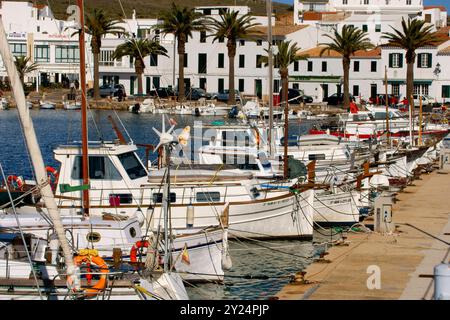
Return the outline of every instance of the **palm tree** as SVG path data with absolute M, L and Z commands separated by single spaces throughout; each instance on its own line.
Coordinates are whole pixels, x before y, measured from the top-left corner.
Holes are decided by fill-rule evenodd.
M 39 65 L 30 61 L 30 57 L 20 56 L 16 56 L 15 59 L 15 63 L 22 85 L 24 85 L 24 79 L 26 75 L 32 72 L 37 70 L 39 67 Z
M 185 44 L 189 37 L 192 37 L 192 32 L 206 31 L 207 29 L 206 20 L 201 13 L 196 12 L 194 8 L 190 9 L 186 7 L 180 8 L 174 3 L 172 3 L 171 9 L 160 13 L 159 20 L 161 22 L 154 26 L 154 29 L 159 29 L 164 34 L 173 34 L 176 39 L 177 43 L 179 62 L 178 96 L 178 101 L 184 101 L 185 97 L 184 71 L 185 59 L 184 60 L 185 52 Z
M 438 40 L 436 34 L 431 31 L 433 27 L 433 25 L 425 26 L 425 20 L 411 19 L 409 18 L 407 22 L 402 17 L 402 32 L 391 27 L 395 33 L 384 32 L 382 38 L 389 40 L 389 44 L 395 46 L 402 48 L 406 51 L 407 75 L 407 99 L 410 100 L 413 93 L 414 81 L 414 66 L 416 55 L 415 51 L 421 47 L 434 44 Z
M 99 100 L 99 58 L 101 50 L 102 43 L 102 39 L 105 35 L 109 34 L 118 35 L 125 33 L 125 29 L 118 24 L 125 22 L 121 19 L 116 20 L 105 14 L 103 10 L 99 9 L 94 9 L 92 12 L 86 15 L 85 26 L 85 32 L 91 36 L 91 49 L 94 59 L 94 98 Z
M 235 94 L 235 61 L 237 42 L 238 39 L 245 39 L 249 33 L 250 29 L 260 24 L 251 22 L 256 19 L 249 14 L 246 14 L 238 18 L 239 12 L 237 11 L 227 11 L 220 14 L 220 20 L 218 20 L 211 18 L 210 21 L 211 28 L 214 32 L 213 42 L 220 39 L 227 39 L 227 44 L 229 63 L 229 97 L 228 104 L 232 105 L 236 103 Z
M 142 75 L 144 72 L 146 66 L 144 61 L 145 57 L 152 55 L 157 55 L 168 56 L 167 51 L 164 47 L 160 45 L 158 41 L 154 40 L 146 39 L 136 39 L 132 38 L 134 39 L 129 39 L 124 43 L 118 46 L 115 51 L 113 55 L 113 59 L 120 59 L 125 56 L 131 56 L 134 60 L 135 72 L 137 76 L 138 80 L 138 94 L 141 95 L 143 94 L 143 88 Z
M 278 43 L 278 53 L 274 57 L 274 65 L 279 69 L 279 73 L 281 77 L 282 84 L 282 88 L 283 96 L 281 97 L 282 101 L 282 105 L 284 105 L 285 117 L 284 147 L 285 151 L 284 160 L 284 175 L 286 179 L 288 176 L 288 159 L 287 155 L 288 141 L 288 124 L 289 118 L 288 95 L 289 67 L 293 63 L 297 61 L 304 60 L 308 57 L 304 56 L 298 54 L 299 48 L 297 43 L 291 43 L 291 41 L 284 41 Z M 261 62 L 268 66 L 268 58 L 269 57 L 265 56 L 261 58 Z
M 369 50 L 374 48 L 374 46 L 367 37 L 367 33 L 359 29 L 349 25 L 344 25 L 340 34 L 335 27 L 333 35 L 325 35 L 333 41 L 329 43 L 322 43 L 319 45 L 324 45 L 320 53 L 321 57 L 326 52 L 334 51 L 342 55 L 344 79 L 344 104 L 345 108 L 349 108 L 350 104 L 349 91 L 349 83 L 350 57 L 360 50 Z

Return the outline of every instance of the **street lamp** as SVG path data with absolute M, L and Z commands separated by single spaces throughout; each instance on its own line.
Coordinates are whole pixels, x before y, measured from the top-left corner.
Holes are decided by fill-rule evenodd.
M 440 63 L 437 63 L 437 64 L 433 73 L 437 76 L 439 76 L 439 75 L 441 72 L 441 67 Z

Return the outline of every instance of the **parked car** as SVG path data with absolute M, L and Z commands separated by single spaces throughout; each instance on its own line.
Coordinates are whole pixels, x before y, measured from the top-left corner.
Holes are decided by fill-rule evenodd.
M 336 93 L 323 99 L 323 102 L 327 102 L 329 106 L 330 105 L 342 105 L 344 101 L 344 95 L 343 93 L 337 94 L 339 93 Z M 350 93 L 350 101 L 351 101 L 355 102 L 355 98 Z
M 191 88 L 188 90 L 186 90 L 185 94 L 186 98 L 190 99 L 191 100 L 198 100 L 202 98 L 209 100 L 212 96 L 211 94 L 206 92 L 204 89 L 200 88 Z
M 119 88 L 121 88 L 123 93 L 123 97 L 126 97 L 126 92 L 125 87 L 121 84 L 105 84 L 101 86 L 100 85 L 99 91 L 100 97 L 104 98 L 109 96 L 113 97 L 117 97 L 118 95 Z M 87 95 L 88 93 L 88 96 L 92 97 L 94 93 L 94 89 L 89 89 Z
M 165 87 L 161 87 L 155 90 L 151 90 L 149 93 L 150 96 L 155 97 L 163 98 L 167 98 L 171 96 L 175 96 L 175 93 L 173 89 L 171 88 Z
M 378 94 L 374 97 L 369 98 L 369 102 L 372 104 L 381 105 L 386 105 L 386 101 L 385 103 L 386 98 L 386 94 Z M 390 106 L 399 104 L 400 102 L 399 97 L 391 94 L 388 94 L 388 100 Z
M 415 107 L 419 107 L 420 105 L 420 97 L 422 100 L 422 106 L 433 106 L 436 102 L 436 100 L 428 95 L 424 95 L 414 94 L 413 97 L 414 101 L 414 105 Z
M 217 93 L 213 95 L 212 96 L 212 100 L 216 100 L 222 102 L 228 102 L 229 98 L 229 90 L 225 90 L 222 92 Z M 235 90 L 235 97 L 237 102 L 242 103 L 242 101 L 240 93 L 238 90 Z
M 304 103 L 312 103 L 314 99 L 310 96 L 305 95 L 303 91 L 298 89 L 290 88 L 288 90 L 288 98 L 289 104 L 299 104 L 303 102 Z M 283 90 L 281 89 L 279 94 L 281 99 L 283 96 Z

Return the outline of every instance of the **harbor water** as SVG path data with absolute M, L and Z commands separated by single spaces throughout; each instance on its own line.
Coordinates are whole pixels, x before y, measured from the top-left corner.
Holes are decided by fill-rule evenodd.
M 226 275 L 224 284 L 193 284 L 188 287 L 188 293 L 192 299 L 267 299 L 274 295 L 288 282 L 291 275 L 307 267 L 324 249 L 322 244 L 328 240 L 323 234 L 315 234 L 314 241 L 244 241 L 232 240 L 230 244 L 230 251 L 233 263 L 233 268 Z M 43 157 L 46 165 L 58 167 L 57 162 L 53 158 L 53 150 L 60 145 L 70 144 L 81 139 L 81 119 L 80 112 L 60 110 L 30 110 Z M 89 114 L 89 137 L 90 141 L 113 140 L 116 136 L 107 117 L 111 114 L 120 128 L 125 127 L 124 135 L 131 138 L 136 144 L 157 144 L 157 137 L 152 127 L 161 129 L 162 115 L 142 114 L 138 115 L 126 112 L 91 110 Z M 32 167 L 28 156 L 16 109 L 0 111 L 0 134 L 2 145 L 0 156 L 0 161 L 7 175 L 20 175 L 26 178 L 33 178 Z M 177 128 L 183 128 L 188 125 L 193 127 L 195 121 L 201 121 L 205 124 L 210 124 L 215 121 L 222 121 L 223 117 L 200 117 L 167 115 L 166 119 L 171 118 L 177 122 Z M 290 134 L 305 134 L 313 124 L 307 121 L 301 122 L 293 120 L 290 124 Z M 139 154 L 143 160 L 145 150 L 140 150 Z M 150 158 L 154 160 L 157 156 L 153 153 Z

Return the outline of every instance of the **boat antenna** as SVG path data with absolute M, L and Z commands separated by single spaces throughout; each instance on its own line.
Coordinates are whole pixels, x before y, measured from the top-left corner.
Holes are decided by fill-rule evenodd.
M 273 42 L 272 29 L 272 0 L 266 0 L 266 6 L 268 21 L 268 75 L 269 79 L 268 84 L 268 95 L 269 99 L 268 103 L 269 107 L 269 135 L 268 139 L 269 143 L 269 154 L 272 159 L 274 154 L 273 135 L 273 45 L 272 40 Z
M 35 173 L 37 185 L 39 189 L 46 208 L 53 223 L 55 231 L 63 253 L 67 270 L 66 271 L 68 279 L 74 280 L 75 288 L 79 285 L 77 278 L 72 278 L 75 272 L 72 253 L 66 237 L 64 228 L 60 218 L 60 214 L 53 194 L 53 191 L 49 183 L 42 155 L 27 104 L 23 88 L 9 45 L 5 30 L 3 25 L 3 21 L 0 18 L 0 53 L 8 75 L 9 76 L 12 90 L 17 106 L 20 121 L 24 131 L 25 139 Z

